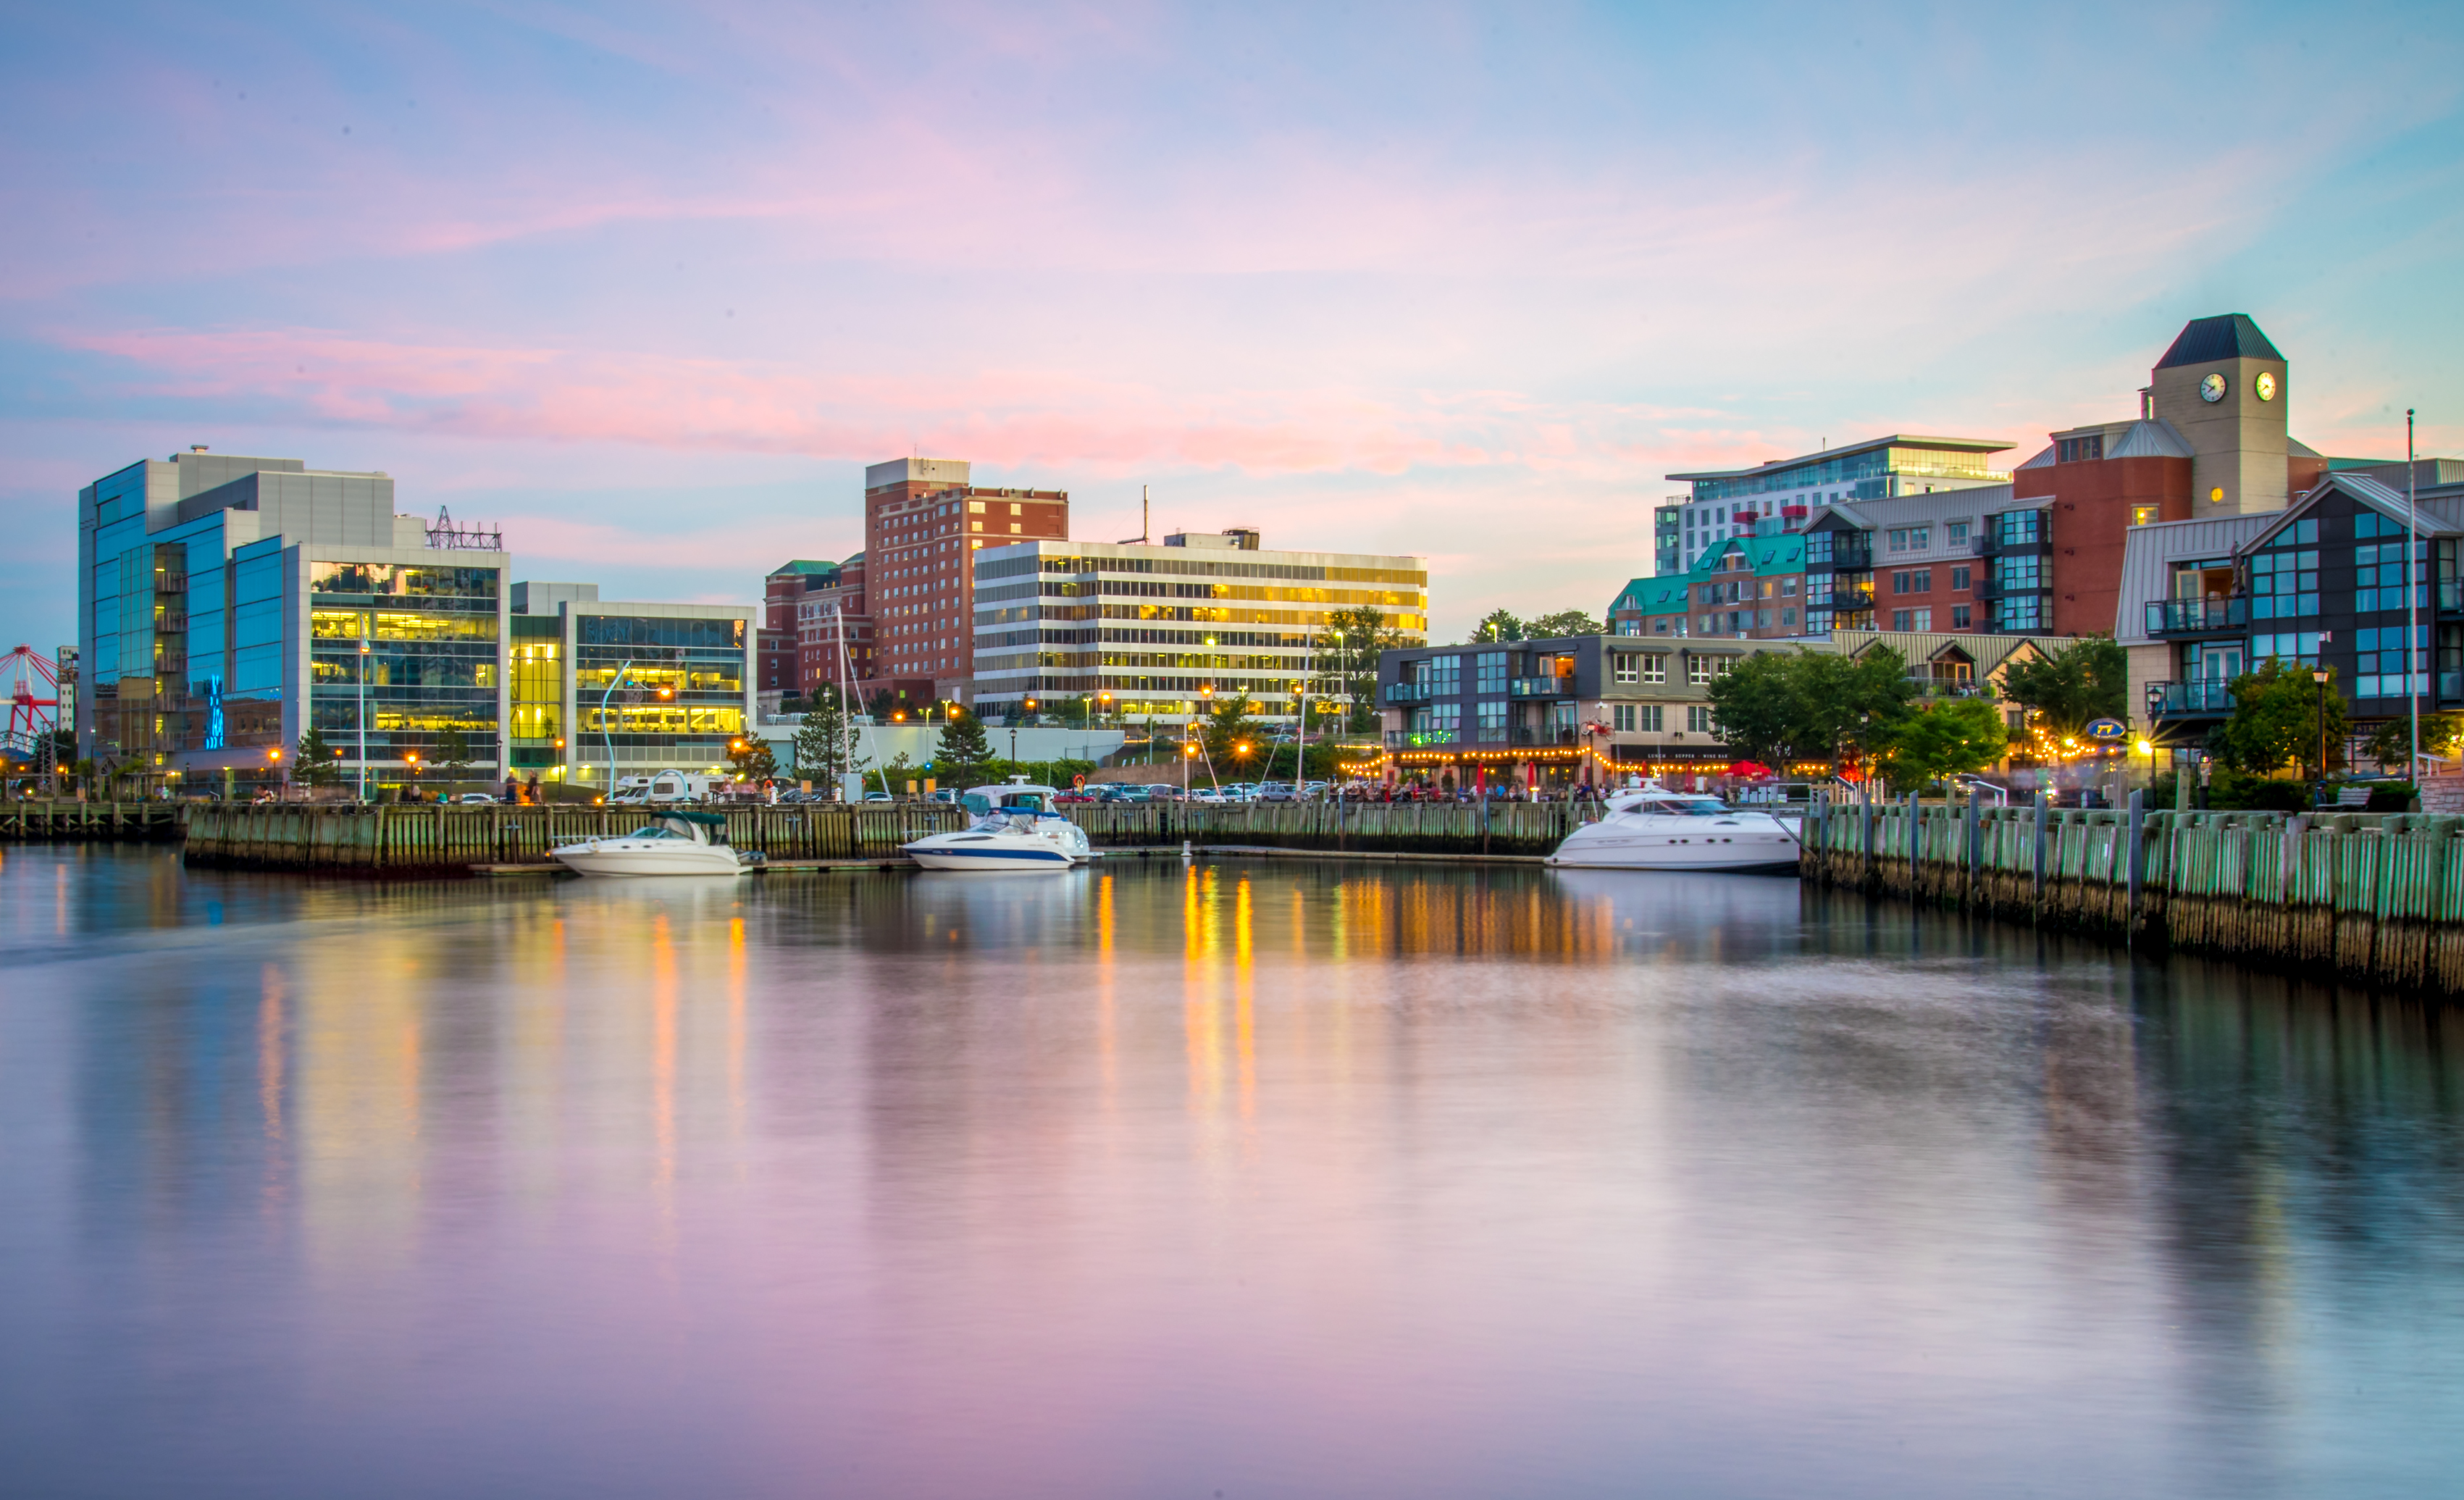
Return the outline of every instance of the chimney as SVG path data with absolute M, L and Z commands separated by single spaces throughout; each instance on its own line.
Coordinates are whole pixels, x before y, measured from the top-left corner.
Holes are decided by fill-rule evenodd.
M 2141 403 L 2141 420 L 2152 420 L 2154 416 L 2153 402 L 2153 386 L 2140 387 Z

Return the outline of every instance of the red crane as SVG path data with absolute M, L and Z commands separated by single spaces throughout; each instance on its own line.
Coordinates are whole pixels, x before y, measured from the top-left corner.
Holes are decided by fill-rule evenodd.
M 7 682 L 11 716 L 4 743 L 7 749 L 33 757 L 37 751 L 49 754 L 49 737 L 57 727 L 57 663 L 22 644 L 0 660 L 0 678 Z

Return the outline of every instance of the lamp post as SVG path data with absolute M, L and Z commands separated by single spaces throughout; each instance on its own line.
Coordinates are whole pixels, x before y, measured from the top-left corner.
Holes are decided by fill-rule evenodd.
M 278 746 L 268 748 L 267 753 L 269 764 L 275 774 L 275 801 L 285 801 L 286 785 L 281 776 L 282 750 Z
M 358 702 L 356 720 L 357 725 L 358 798 L 363 805 L 367 801 L 365 717 L 366 713 L 366 681 L 371 663 L 371 648 L 364 624 L 365 616 L 362 616 L 363 629 L 359 642 Z
M 2326 745 L 2327 741 L 2324 707 L 2329 672 L 2323 668 L 2315 670 L 2312 674 L 2317 688 L 2318 741 L 2317 780 L 2318 797 L 2322 798 L 2326 772 Z
M 615 689 L 624 683 L 632 662 L 627 658 L 603 693 L 602 705 L 603 746 L 605 752 L 609 774 L 605 797 L 611 799 L 616 791 L 616 761 L 613 751 L 608 713 L 610 699 Z

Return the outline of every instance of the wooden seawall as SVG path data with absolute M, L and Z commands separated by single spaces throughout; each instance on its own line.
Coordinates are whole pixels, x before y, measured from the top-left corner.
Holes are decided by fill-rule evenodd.
M 162 801 L 97 802 L 71 800 L 0 800 L 0 842 L 171 842 L 181 838 L 183 805 Z
M 1159 804 L 1071 806 L 1068 811 L 1097 848 L 1225 846 L 1331 852 L 1543 857 L 1552 851 L 1591 809 L 1561 804 L 1494 803 L 1487 805 L 1439 803 L 1374 805 L 1295 802 L 1221 805 Z
M 546 865 L 548 849 L 592 836 L 608 837 L 642 827 L 655 815 L 644 809 L 596 806 L 312 805 L 193 805 L 187 809 L 187 864 L 388 875 L 458 873 L 478 866 Z M 964 827 L 963 813 L 930 805 L 765 805 L 726 808 L 730 844 L 776 859 L 895 859 L 902 844 L 924 834 Z
M 2464 817 L 2388 814 L 2192 813 L 1837 804 L 1817 810 L 1805 827 L 1804 876 L 1817 883 L 1874 892 L 2134 945 L 2161 946 L 2393 986 L 2464 997 Z

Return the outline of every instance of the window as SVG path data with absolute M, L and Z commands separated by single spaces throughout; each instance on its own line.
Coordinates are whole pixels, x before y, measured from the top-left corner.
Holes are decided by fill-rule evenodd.
M 1971 587 L 1971 569 L 1969 565 L 1954 566 L 1950 571 L 1950 587 L 1953 592 L 1966 592 Z
M 1897 609 L 1892 612 L 1892 629 L 1896 631 L 1908 631 L 1914 629 L 1912 622 L 1913 611 L 1908 609 Z
M 1712 710 L 1706 705 L 1695 705 L 1687 707 L 1687 728 L 1690 733 L 1710 733 L 1712 728 Z
M 1013 517 L 1023 516 L 1023 508 L 1022 504 L 1013 502 L 1009 506 L 1009 515 Z
M 1910 528 L 1910 551 L 1925 551 L 1929 549 L 1931 529 L 1929 525 Z
M 2006 590 L 2033 590 L 2044 587 L 2047 572 L 2044 559 L 2040 554 L 2003 555 L 1994 559 L 1994 584 Z
M 1506 694 L 1508 674 L 1507 652 L 1481 652 L 1475 659 L 1476 674 L 1475 691 L 1484 694 Z
M 1951 607 L 1951 629 L 1958 630 L 1971 629 L 1972 616 L 1971 607 L 1965 605 L 1956 605 Z
M 1688 684 L 1694 686 L 1707 686 L 1714 678 L 1716 658 L 1699 654 L 1689 654 L 1686 659 Z
M 1930 607 L 1920 607 L 1913 610 L 1913 629 L 1921 632 L 1932 630 L 1932 611 Z
M 2359 545 L 2355 550 L 2355 582 L 2354 609 L 2358 613 L 2407 608 L 2403 585 L 2405 556 L 2409 542 L 2398 540 Z M 2427 581 L 2429 561 L 2426 548 L 2414 548 L 2414 576 L 2417 582 Z M 2427 587 L 2420 588 L 2417 604 L 2426 608 L 2430 604 Z M 2357 527 L 2377 518 L 2366 515 L 2357 518 Z
M 2130 512 L 2129 525 L 2135 527 L 2157 523 L 2161 518 L 2161 507 L 2156 505 L 2133 505 Z
M 1480 701 L 1477 705 L 1477 738 L 1481 742 L 1503 743 L 1507 739 L 1507 702 L 1503 699 Z
M 1407 723 L 1407 732 L 1413 744 L 1438 744 L 1457 742 L 1460 737 L 1461 708 L 1460 703 L 1435 703 L 1411 710 Z
M 1781 580 L 1779 592 L 1784 597 L 1793 597 L 1798 592 L 1799 579 L 1794 576 L 1790 576 Z
M 1995 629 L 2007 632 L 2035 631 L 2043 629 L 2045 621 L 2045 600 L 2043 595 L 2031 593 L 2006 597 L 1997 603 L 1995 616 Z
M 1641 682 L 1649 684 L 1663 684 L 1666 680 L 1667 655 L 1655 653 L 1641 657 Z
M 1909 540 L 1910 531 L 1905 528 L 1888 530 L 1887 536 L 1887 548 L 1890 553 L 1903 553 L 1910 550 Z
M 1614 653 L 1612 658 L 1614 680 L 1621 684 L 1639 683 L 1641 658 L 1632 653 Z
M 1618 733 L 1632 733 L 1637 731 L 1637 704 L 1618 704 L 1612 707 L 1612 730 Z
M 2352 692 L 2355 698 L 2403 698 L 2413 693 L 2428 693 L 2427 629 L 2414 634 L 2413 679 L 2409 691 L 2405 675 L 2406 626 L 2361 629 L 2355 631 L 2356 670 Z
M 2101 460 L 2103 456 L 2103 433 L 2099 433 L 2057 440 L 2057 463 L 2066 463 Z
M 2006 512 L 1990 518 L 1995 541 L 2002 546 L 2019 546 L 2038 544 L 2043 539 L 2043 513 L 2034 509 Z
M 1805 559 L 1809 564 L 1827 563 L 1833 561 L 1833 540 L 1835 533 L 1828 531 L 1817 531 L 1807 534 L 1804 540 Z
M 2251 615 L 2255 621 L 2314 616 L 2320 612 L 2319 571 L 2321 555 L 2317 548 L 2258 552 L 2250 558 Z M 2402 595 L 2400 579 L 2394 592 Z
M 1638 733 L 1661 733 L 1663 729 L 1664 706 L 1656 704 L 1638 705 Z
M 1926 593 L 1931 589 L 1930 569 L 1914 570 L 1894 572 L 1892 576 L 1892 590 L 1893 594 Z
M 1964 548 L 1969 543 L 1971 533 L 1971 522 L 1965 518 L 1945 523 L 1946 546 L 1952 548 Z
M 1754 612 L 1754 629 L 1770 629 L 1771 624 L 1771 611 L 1768 609 L 1762 609 Z
M 968 502 L 967 510 L 970 515 L 982 515 L 986 513 L 986 505 L 984 501 L 977 500 Z

